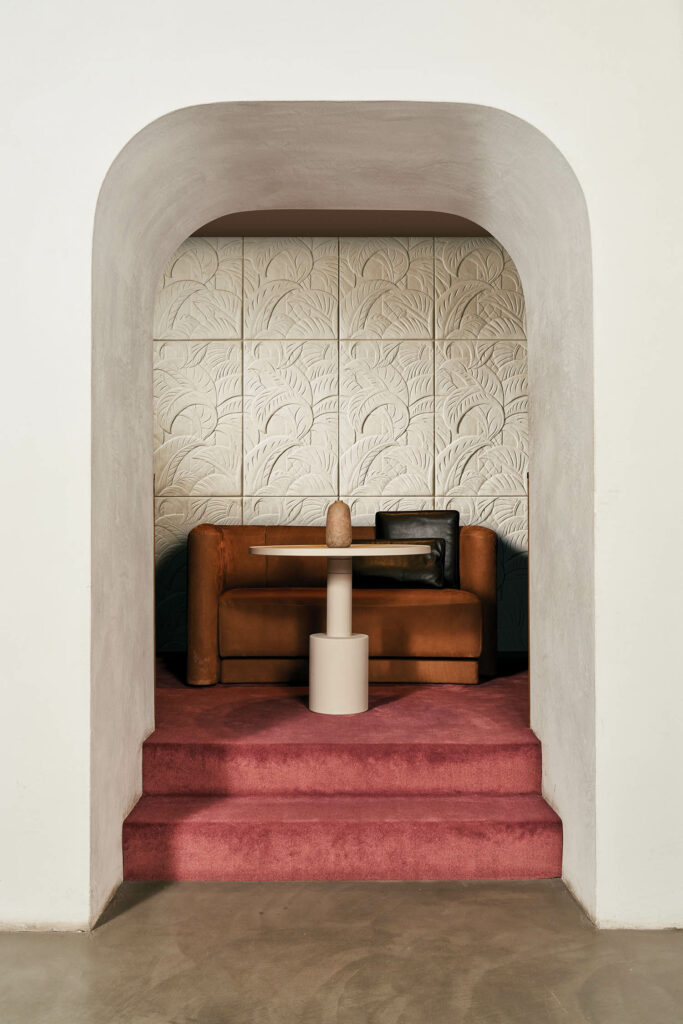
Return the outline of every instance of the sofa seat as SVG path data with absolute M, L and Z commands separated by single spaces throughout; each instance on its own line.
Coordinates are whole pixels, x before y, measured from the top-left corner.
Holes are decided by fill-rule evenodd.
M 482 609 L 480 599 L 471 593 L 455 589 L 353 589 L 353 630 L 369 635 L 370 657 L 397 658 L 479 658 L 482 648 Z M 262 657 L 308 657 L 309 634 L 326 630 L 326 591 L 324 587 L 238 587 L 225 590 L 219 598 L 218 619 L 220 657 L 251 657 L 256 652 Z

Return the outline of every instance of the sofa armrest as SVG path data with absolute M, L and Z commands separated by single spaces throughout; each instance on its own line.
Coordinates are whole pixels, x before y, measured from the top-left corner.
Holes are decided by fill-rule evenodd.
M 187 680 L 190 685 L 199 686 L 213 685 L 220 680 L 220 663 L 218 643 L 218 602 L 224 586 L 223 543 L 221 527 L 209 524 L 201 524 L 190 532 L 188 540 L 188 635 Z
M 482 609 L 482 651 L 479 663 L 482 675 L 495 675 L 497 659 L 497 535 L 492 529 L 476 525 L 467 525 L 460 528 L 460 588 L 480 598 Z

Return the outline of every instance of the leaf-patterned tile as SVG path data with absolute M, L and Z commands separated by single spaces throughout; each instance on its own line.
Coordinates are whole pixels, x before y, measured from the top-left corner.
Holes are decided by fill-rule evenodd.
M 154 386 L 154 455 L 155 491 L 157 496 L 219 495 L 239 495 L 241 491 L 242 408 L 241 385 L 241 342 L 198 342 L 172 341 L 155 343 Z
M 395 497 L 382 495 L 375 497 L 368 496 L 362 497 L 347 496 L 341 499 L 348 503 L 351 511 L 352 525 L 357 526 L 375 525 L 375 512 L 380 511 L 414 511 L 433 510 L 435 500 L 431 497 L 417 497 L 407 496 Z
M 433 238 L 375 237 L 371 238 L 340 238 L 340 337 L 346 339 L 433 339 Z
M 185 339 L 190 340 L 241 339 L 242 302 L 242 238 L 190 237 L 182 244 L 168 263 L 156 299 L 154 329 L 154 339 Z
M 203 498 L 172 497 L 155 499 L 155 582 L 157 651 L 186 650 L 187 538 L 191 530 L 200 523 L 212 523 L 218 525 L 240 525 L 242 521 L 242 510 L 241 499 L 229 498 Z
M 524 297 L 518 273 L 508 253 L 494 238 L 436 238 L 435 243 L 435 263 L 436 339 L 525 339 L 525 310 Z
M 247 497 L 243 498 L 244 508 L 244 523 L 248 525 L 295 525 L 318 526 L 325 525 L 328 507 L 334 499 L 333 497 L 263 496 L 265 497 Z
M 337 342 L 316 341 L 249 341 L 244 343 L 244 492 L 250 496 L 337 495 L 338 457 L 338 403 Z
M 527 357 L 524 345 L 513 341 L 436 341 L 435 345 L 436 389 L 435 432 L 436 470 L 436 492 L 442 494 L 525 495 L 528 458 L 528 436 Z
M 394 342 L 357 341 L 340 343 L 340 491 L 349 495 L 433 495 L 434 400 L 433 395 L 433 342 L 409 341 Z
M 334 238 L 246 238 L 244 245 L 244 337 L 248 339 L 328 339 L 337 337 L 338 277 L 338 240 Z

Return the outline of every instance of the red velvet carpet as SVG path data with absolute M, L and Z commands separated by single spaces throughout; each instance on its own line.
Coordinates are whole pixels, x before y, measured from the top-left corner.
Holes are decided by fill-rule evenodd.
M 525 673 L 477 686 L 371 686 L 370 712 L 356 716 L 319 716 L 307 711 L 305 690 L 277 685 L 225 686 L 193 691 L 161 671 L 157 691 L 157 727 L 143 747 L 143 796 L 123 825 L 124 877 L 130 880 L 452 879 L 554 877 L 561 873 L 562 822 L 540 796 L 541 747 L 528 726 L 528 687 Z

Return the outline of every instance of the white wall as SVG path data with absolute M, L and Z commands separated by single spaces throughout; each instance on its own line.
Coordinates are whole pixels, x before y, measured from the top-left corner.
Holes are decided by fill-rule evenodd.
M 663 926 L 683 923 L 683 891 L 678 877 L 683 847 L 679 756 L 681 711 L 678 584 L 683 568 L 679 513 L 682 496 L 677 422 L 683 351 L 675 334 L 683 269 L 680 114 L 681 76 L 679 6 L 675 0 L 655 0 L 650 4 L 581 0 L 472 3 L 449 0 L 369 5 L 358 0 L 331 8 L 302 2 L 234 6 L 207 0 L 198 16 L 177 0 L 109 3 L 16 3 L 4 20 L 1 161 L 4 170 L 2 280 L 8 295 L 4 304 L 3 417 L 9 437 L 3 446 L 4 526 L 3 670 L 2 819 L 6 838 L 0 853 L 0 918 L 10 925 L 85 926 L 108 893 L 90 893 L 87 844 L 89 828 L 89 280 L 93 217 L 99 187 L 115 155 L 133 134 L 168 111 L 193 104 L 242 99 L 408 99 L 479 103 L 508 110 L 545 133 L 565 155 L 583 187 L 591 222 L 595 292 L 596 682 L 595 766 L 597 791 L 595 917 L 607 925 Z

